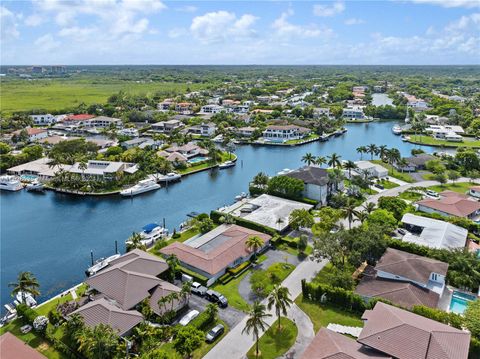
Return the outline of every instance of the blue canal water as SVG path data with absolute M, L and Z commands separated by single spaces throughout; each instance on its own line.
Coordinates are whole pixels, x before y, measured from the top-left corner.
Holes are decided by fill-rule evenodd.
M 71 196 L 48 191 L 44 194 L 25 192 L 2 192 L 0 198 L 1 220 L 1 282 L 1 304 L 11 301 L 8 283 L 14 281 L 19 271 L 32 271 L 41 283 L 41 300 L 46 299 L 79 282 L 84 278 L 84 270 L 89 266 L 91 249 L 97 258 L 113 254 L 115 239 L 123 253 L 125 240 L 134 231 L 138 231 L 147 223 L 156 222 L 161 223 L 165 217 L 167 227 L 171 230 L 185 220 L 187 214 L 193 211 L 204 212 L 232 203 L 235 196 L 248 190 L 248 183 L 260 170 L 272 175 L 285 168 L 293 169 L 302 165 L 301 158 L 306 152 L 326 156 L 336 151 L 344 159 L 358 160 L 357 147 L 373 143 L 398 148 L 404 156 L 408 156 L 415 145 L 403 142 L 400 137 L 392 134 L 393 121 L 365 124 L 347 124 L 348 132 L 344 135 L 326 142 L 317 142 L 295 147 L 275 147 L 239 146 L 236 150 L 239 160 L 236 167 L 224 170 L 207 171 L 189 176 L 166 188 L 129 199 L 123 198 L 118 195 L 105 198 Z

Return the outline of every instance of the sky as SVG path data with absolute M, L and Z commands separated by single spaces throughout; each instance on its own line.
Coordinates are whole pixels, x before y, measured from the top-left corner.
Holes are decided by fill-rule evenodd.
M 480 1 L 458 0 L 312 1 L 174 1 L 148 0 L 21 0 L 13 1 L 1 0 L 0 5 L 0 64 L 9 65 L 141 64 L 260 64 L 313 65 L 350 64 L 435 65 L 480 64 Z

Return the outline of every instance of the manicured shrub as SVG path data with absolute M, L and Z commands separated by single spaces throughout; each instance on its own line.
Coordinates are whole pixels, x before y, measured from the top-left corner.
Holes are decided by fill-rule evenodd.
M 38 313 L 33 309 L 29 307 L 25 304 L 21 303 L 16 307 L 17 313 L 19 317 L 22 317 L 22 320 L 27 324 L 28 324 L 32 325 L 35 319 L 38 315 Z

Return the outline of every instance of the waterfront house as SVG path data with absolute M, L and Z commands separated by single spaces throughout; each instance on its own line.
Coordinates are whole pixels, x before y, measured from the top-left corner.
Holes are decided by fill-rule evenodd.
M 190 159 L 197 156 L 204 156 L 208 155 L 208 150 L 205 149 L 199 146 L 192 142 L 190 142 L 186 144 L 181 146 L 175 145 L 173 145 L 165 150 L 168 153 L 178 153 L 185 157 L 185 158 Z
M 430 213 L 437 213 L 446 217 L 453 216 L 474 219 L 480 214 L 480 203 L 477 201 L 472 199 L 465 195 L 451 191 L 444 191 L 440 193 L 441 198 L 437 199 L 427 198 L 416 202 L 419 211 Z
M 470 333 L 396 307 L 378 301 L 372 310 L 366 310 L 362 317 L 364 324 L 356 340 L 352 338 L 325 328 L 320 329 L 300 358 L 305 359 L 430 359 L 436 358 L 449 359 L 468 359 L 470 340 Z
M 311 133 L 311 130 L 307 128 L 295 125 L 269 125 L 263 133 L 263 137 L 264 141 L 269 142 L 285 142 L 291 140 L 296 140 L 301 139 L 307 136 Z
M 429 218 L 415 215 L 407 212 L 402 218 L 403 227 L 408 230 L 408 233 L 403 236 L 402 241 L 414 243 L 432 248 L 445 249 L 464 248 L 467 242 L 468 230 L 444 221 Z
M 11 333 L 7 331 L 0 336 L 0 352 L 2 359 L 46 359 L 47 357 L 42 354 L 38 351 L 33 348 L 28 344 Z
M 146 301 L 156 315 L 161 315 L 171 310 L 178 312 L 187 304 L 188 297 L 182 298 L 178 297 L 165 305 L 159 305 L 158 301 L 172 293 L 180 294 L 181 289 L 170 283 L 158 278 L 161 274 L 168 270 L 169 266 L 163 259 L 140 250 L 135 249 L 110 262 L 108 266 L 86 280 L 85 283 L 97 293 L 90 297 L 92 301 L 81 307 L 74 312 L 84 317 L 85 324 L 92 327 L 102 323 L 111 325 L 121 335 L 129 334 L 132 328 L 142 321 L 142 316 L 136 309 L 141 302 Z
M 70 167 L 69 172 L 79 174 L 86 180 L 101 180 L 99 181 L 108 180 L 114 180 L 119 178 L 123 173 L 130 174 L 135 173 L 138 169 L 136 164 L 123 162 L 102 161 L 98 160 L 89 160 L 87 163 L 86 169 L 82 169 L 79 162 L 77 162 Z
M 173 119 L 171 120 L 154 123 L 151 126 L 151 130 L 156 133 L 170 134 L 175 130 L 180 129 L 185 126 L 184 125 L 181 121 Z
M 251 137 L 256 129 L 257 128 L 253 127 L 248 126 L 246 127 L 241 127 L 236 129 L 235 132 L 238 136 L 243 137 Z
M 28 127 L 23 130 L 18 130 L 13 132 L 13 136 L 18 136 L 23 132 L 21 131 L 25 131 L 28 137 L 28 142 L 34 142 L 45 138 L 48 137 L 48 132 L 46 129 L 40 128 L 34 128 Z
M 355 163 L 357 167 L 357 168 L 354 172 L 360 175 L 367 172 L 370 177 L 379 178 L 384 178 L 388 176 L 388 170 L 382 166 L 371 162 L 369 161 L 356 161 Z M 346 173 L 347 175 L 347 171 L 345 171 Z
M 396 162 L 393 164 L 394 168 L 400 171 L 405 172 L 414 172 L 420 170 L 425 170 L 426 168 L 426 164 L 428 161 L 436 159 L 436 157 L 435 156 L 423 153 L 424 154 L 420 154 L 409 157 L 404 158 L 405 162 L 406 160 L 406 165 L 400 166 L 400 163 Z
M 327 204 L 327 198 L 329 191 L 329 179 L 327 170 L 319 167 L 311 166 L 306 166 L 296 170 L 292 171 L 285 174 L 286 176 L 297 179 L 301 180 L 304 184 L 304 189 L 302 195 L 303 197 L 314 200 L 319 202 L 322 206 Z M 343 190 L 343 181 L 339 183 L 339 190 Z
M 71 167 L 71 165 L 67 165 L 61 164 L 53 166 L 50 164 L 52 160 L 46 157 L 44 157 L 39 159 L 26 163 L 9 168 L 7 171 L 8 174 L 20 176 L 23 175 L 31 175 L 36 176 L 41 181 L 47 181 L 52 179 L 59 170 L 68 171 Z
M 347 120 L 361 120 L 365 119 L 365 115 L 363 109 L 363 107 L 359 106 L 350 106 L 344 109 L 343 110 L 342 117 Z
M 313 117 L 314 119 L 318 119 L 324 116 L 325 116 L 330 119 L 334 119 L 334 117 L 331 113 L 329 108 L 319 108 L 317 107 L 313 109 Z
M 196 134 L 204 137 L 208 137 L 213 136 L 217 128 L 216 124 L 214 123 L 202 123 L 202 124 L 189 127 L 188 130 L 189 133 Z
M 356 288 L 355 292 L 368 300 L 374 297 L 380 297 L 388 300 L 395 304 L 408 308 L 418 305 L 424 305 L 435 308 L 438 304 L 439 300 L 443 293 L 445 286 L 445 279 L 447 272 L 448 264 L 443 262 L 402 251 L 391 248 L 388 248 L 375 267 L 376 268 L 367 267 L 362 276 L 362 280 Z
M 124 149 L 128 149 L 136 147 L 142 148 L 151 147 L 155 149 L 162 143 L 159 141 L 154 141 L 153 139 L 146 137 L 140 137 L 122 142 L 121 145 Z
M 263 246 L 257 252 L 261 252 L 268 247 L 271 236 L 263 233 L 236 225 L 228 224 L 224 224 L 199 237 L 183 242 L 175 242 L 159 250 L 164 256 L 176 255 L 183 266 L 200 274 L 208 278 L 207 284 L 211 285 L 221 276 L 226 273 L 226 269 L 235 267 L 250 259 L 254 253 L 251 249 L 247 248 L 245 243 L 251 236 L 257 236 L 261 238 L 263 242 Z

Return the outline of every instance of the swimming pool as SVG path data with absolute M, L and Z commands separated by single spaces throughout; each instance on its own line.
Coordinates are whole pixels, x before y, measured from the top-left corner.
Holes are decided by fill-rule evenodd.
M 450 304 L 450 312 L 453 312 L 459 314 L 463 314 L 466 308 L 469 301 L 472 301 L 476 299 L 476 297 L 471 295 L 467 294 L 457 291 L 453 291 L 452 298 Z
M 21 181 L 27 182 L 31 182 L 36 180 L 38 177 L 35 175 L 28 175 L 24 174 L 26 175 L 21 175 L 20 177 Z
M 188 159 L 188 163 L 192 164 L 208 160 L 208 157 L 204 157 L 200 156 L 199 157 L 195 157 L 190 159 L 189 161 Z

